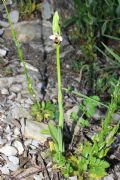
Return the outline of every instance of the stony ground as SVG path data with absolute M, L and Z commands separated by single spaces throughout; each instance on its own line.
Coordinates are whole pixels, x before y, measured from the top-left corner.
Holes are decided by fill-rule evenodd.
M 31 114 L 31 107 L 34 102 L 33 97 L 29 94 L 27 86 L 26 78 L 24 74 L 23 67 L 17 55 L 17 51 L 12 39 L 9 27 L 2 4 L 0 4 L 1 19 L 0 22 L 0 73 L 0 180 L 28 180 L 26 179 L 35 180 L 63 180 L 59 173 L 53 172 L 51 167 L 52 163 L 51 158 L 47 158 L 48 150 L 48 145 L 47 141 L 50 137 L 41 133 L 41 130 L 46 129 L 47 124 L 43 123 L 35 122 Z M 43 20 L 38 19 L 20 22 L 19 11 L 11 10 L 11 19 L 14 24 L 14 28 L 17 33 L 17 37 L 21 43 L 27 67 L 35 89 L 38 100 L 43 98 L 42 88 L 45 92 L 45 100 L 51 99 L 53 102 L 57 102 L 56 64 L 55 61 L 55 48 L 49 38 L 52 32 L 52 27 L 50 19 L 52 14 L 49 10 L 48 1 L 45 1 L 44 5 L 46 9 L 43 13 Z M 63 35 L 64 39 L 61 45 L 61 59 L 63 83 L 63 87 L 73 86 L 75 89 L 79 90 L 79 82 L 80 78 L 78 73 L 71 71 L 71 66 L 75 58 L 81 57 L 81 51 L 74 49 L 69 43 L 66 36 Z M 116 150 L 111 155 L 111 163 L 114 167 L 110 172 L 109 176 L 104 178 L 104 180 L 114 180 L 112 179 L 120 180 L 120 134 L 118 133 L 115 144 L 112 147 L 116 146 Z M 64 95 L 65 105 L 65 118 L 69 125 L 70 114 L 78 109 L 76 105 L 81 102 L 81 98 L 76 98 L 65 93 Z M 10 6 L 12 6 L 11 1 L 7 1 Z M 76 180 L 76 177 L 72 177 L 71 180 Z M 116 115 L 115 120 L 120 118 Z

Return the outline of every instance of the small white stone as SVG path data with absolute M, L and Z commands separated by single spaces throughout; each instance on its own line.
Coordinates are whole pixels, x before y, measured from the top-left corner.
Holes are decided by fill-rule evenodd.
M 40 173 L 37 175 L 38 174 L 34 175 L 34 180 L 40 180 L 44 179 L 43 175 L 44 174 Z
M 14 171 L 16 171 L 18 169 L 19 165 L 13 164 L 13 162 L 9 162 L 11 161 L 7 162 L 6 166 L 7 166 L 9 170 Z
M 39 145 L 39 141 L 35 140 L 32 140 L 32 145 L 36 147 L 40 146 Z
M 1 170 L 2 174 L 7 174 L 8 175 L 10 173 L 9 168 L 5 165 L 1 167 L 0 168 L 0 172 Z
M 16 127 L 15 129 L 14 127 L 14 134 L 15 136 L 19 136 L 20 134 L 20 129 Z
M 1 92 L 1 94 L 5 95 L 9 95 L 9 91 L 5 88 L 4 88 L 0 90 Z
M 6 133 L 11 133 L 11 130 L 10 125 L 7 125 L 6 129 L 5 130 Z
M 19 11 L 15 10 L 13 11 L 11 11 L 10 14 L 10 18 L 12 23 L 17 23 L 19 19 Z
M 19 158 L 15 156 L 10 156 L 8 157 L 9 161 L 11 161 L 14 165 L 18 165 L 19 163 Z
M 1 49 L 0 47 L 0 57 L 2 57 L 6 56 L 7 52 L 7 50 L 5 49 Z
M 28 146 L 32 143 L 32 139 L 28 139 L 24 141 L 24 145 L 27 146 Z
M 20 155 L 24 152 L 24 150 L 23 146 L 21 142 L 16 140 L 16 141 L 13 142 L 13 145 L 17 148 L 19 156 Z
M 6 144 L 6 145 L 1 148 L 0 149 L 0 153 L 2 153 L 7 156 L 13 156 L 17 154 L 17 151 L 15 147 L 11 146 Z

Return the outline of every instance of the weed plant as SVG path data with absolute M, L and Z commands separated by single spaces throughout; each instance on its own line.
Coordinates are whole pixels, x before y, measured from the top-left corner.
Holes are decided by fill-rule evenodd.
M 39 107 L 40 106 L 38 101 L 37 100 L 36 94 L 32 84 L 32 82 L 28 71 L 26 65 L 24 58 L 23 52 L 21 48 L 21 45 L 17 38 L 16 33 L 13 27 L 10 17 L 9 12 L 6 5 L 6 1 L 4 0 L 2 0 L 4 6 L 7 14 L 8 22 L 9 22 L 12 35 L 13 40 L 16 46 L 18 54 L 20 60 L 23 65 L 24 71 L 26 78 L 28 86 L 28 90 L 29 92 L 33 97 L 35 102 L 37 102 L 37 106 Z

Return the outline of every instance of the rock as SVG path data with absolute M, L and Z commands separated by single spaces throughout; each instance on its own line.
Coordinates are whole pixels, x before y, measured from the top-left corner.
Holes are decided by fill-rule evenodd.
M 39 141 L 37 140 L 32 140 L 32 143 L 31 144 L 36 147 L 39 147 Z
M 118 123 L 120 120 L 120 114 L 116 113 L 113 114 L 113 119 L 114 123 Z
M 74 177 L 69 177 L 69 180 L 77 180 L 77 176 L 72 176 Z
M 52 14 L 51 11 L 51 7 L 50 3 L 46 0 L 44 0 L 42 4 L 42 15 L 43 19 L 47 20 L 51 18 Z
M 0 145 L 2 145 L 6 143 L 8 141 L 6 139 L 2 139 L 0 136 Z
M 5 49 L 1 49 L 0 47 L 0 57 L 5 57 L 7 53 L 7 50 Z
M 13 144 L 16 148 L 18 151 L 18 153 L 19 155 L 23 154 L 24 150 L 23 146 L 21 142 L 16 140 L 16 141 L 13 142 Z
M 13 24 L 13 27 L 16 32 L 17 35 L 17 39 L 21 42 L 28 42 L 32 40 L 37 40 L 41 38 L 41 37 L 45 39 L 48 39 L 49 35 L 53 34 L 52 33 L 52 26 L 50 22 L 48 21 L 44 21 L 40 22 L 40 20 L 35 20 L 37 21 L 23 21 L 19 23 Z M 8 29 L 5 29 L 4 36 L 9 39 L 12 39 L 11 31 L 10 28 L 6 28 Z M 41 28 L 42 26 L 42 30 Z
M 50 138 L 50 135 L 42 134 L 41 132 L 43 131 L 41 130 L 48 129 L 48 126 L 46 124 L 37 122 L 35 121 L 26 120 L 22 120 L 21 122 L 22 128 L 22 134 L 27 138 L 35 139 L 39 141 L 40 141 L 40 143 L 44 144 L 46 142 L 47 138 Z
M 16 98 L 16 94 L 12 92 L 8 98 L 10 100 L 14 100 Z
M 2 29 L 4 28 L 0 29 L 0 36 L 2 36 L 4 32 L 4 29 Z
M 37 174 L 33 176 L 34 178 L 34 180 L 40 180 L 44 179 L 43 175 L 44 174 L 40 173 L 38 174 Z
M 9 91 L 5 88 L 4 88 L 0 90 L 1 94 L 5 95 L 9 95 Z
M 8 161 L 6 165 L 8 169 L 12 171 L 16 171 L 18 169 L 19 165 L 15 164 L 14 163 L 9 161 L 9 163 Z
M 31 64 L 27 63 L 26 62 L 26 67 L 27 69 L 32 71 L 39 72 L 37 68 L 33 67 Z M 21 67 L 23 67 L 23 63 L 20 63 Z
M 5 27 L 3 28 L 9 27 L 9 23 L 5 21 L 1 20 L 0 21 L 0 26 Z
M 20 84 L 14 84 L 10 87 L 9 91 L 16 93 L 20 92 L 22 89 L 22 85 Z
M 14 134 L 15 136 L 19 136 L 20 134 L 20 130 L 17 126 L 15 129 L 14 127 Z
M 11 162 L 15 165 L 18 165 L 19 163 L 19 158 L 15 156 L 9 156 L 8 158 L 10 162 Z
M 114 175 L 112 174 L 109 175 L 103 178 L 103 180 L 114 180 Z
M 18 83 L 22 83 L 26 81 L 26 79 L 25 75 L 17 75 L 19 76 L 11 77 L 0 78 L 0 87 L 3 88 L 7 88 L 10 87 L 14 82 L 14 84 L 20 82 Z
M 1 148 L 0 151 L 2 153 L 7 156 L 13 156 L 17 154 L 17 149 L 14 147 L 6 144 L 6 145 Z
M 19 19 L 19 11 L 15 10 L 14 10 L 10 12 L 10 19 L 12 23 L 17 23 Z
M 6 166 L 8 165 L 3 165 L 5 166 L 0 167 L 0 172 L 1 170 L 2 174 L 7 174 L 8 176 L 10 172 L 8 167 Z

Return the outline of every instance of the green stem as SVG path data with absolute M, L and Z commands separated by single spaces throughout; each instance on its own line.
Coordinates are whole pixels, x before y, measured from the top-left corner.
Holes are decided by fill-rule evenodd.
M 58 85 L 58 98 L 59 112 L 59 127 L 63 129 L 63 107 L 62 92 L 62 88 L 61 77 L 61 73 L 60 68 L 61 70 L 60 65 L 60 45 L 58 44 L 56 44 L 56 56 L 57 70 Z

